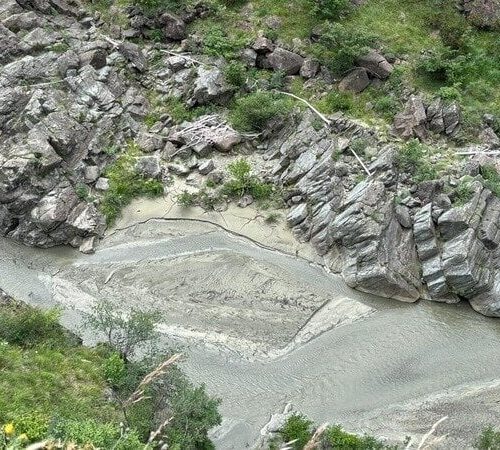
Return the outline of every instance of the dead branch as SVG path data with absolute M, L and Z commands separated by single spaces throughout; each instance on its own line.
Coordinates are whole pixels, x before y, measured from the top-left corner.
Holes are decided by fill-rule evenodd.
M 328 427 L 328 423 L 324 423 L 320 427 L 319 426 L 315 432 L 312 437 L 305 446 L 303 450 L 313 450 L 317 448 L 320 443 L 320 439 L 321 437 Z
M 448 419 L 448 416 L 444 416 L 432 425 L 432 426 L 428 433 L 425 434 L 422 438 L 417 448 L 417 450 L 421 450 L 422 449 L 424 444 L 429 437 L 434 433 L 438 425 L 444 421 Z

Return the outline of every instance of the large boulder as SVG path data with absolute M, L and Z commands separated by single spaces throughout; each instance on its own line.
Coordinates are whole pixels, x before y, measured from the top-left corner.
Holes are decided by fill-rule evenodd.
M 208 68 L 200 67 L 198 70 L 198 75 L 195 81 L 192 97 L 194 104 L 202 105 L 211 103 L 215 103 L 223 105 L 229 101 L 233 94 L 233 90 L 226 81 L 223 72 L 217 68 Z
M 396 115 L 393 124 L 393 132 L 404 139 L 409 139 L 415 137 L 422 139 L 426 138 L 428 133 L 427 128 L 427 118 L 425 106 L 421 97 L 413 95 L 409 99 L 404 110 Z
M 357 93 L 361 92 L 369 86 L 370 82 L 366 69 L 362 68 L 356 68 L 351 71 L 343 78 L 339 84 L 339 90 L 343 92 L 348 91 L 352 92 Z
M 357 59 L 357 65 L 364 68 L 373 76 L 382 79 L 388 78 L 394 69 L 392 65 L 387 61 L 385 57 L 376 51 L 372 50 L 367 54 L 362 56 Z
M 176 41 L 180 41 L 186 37 L 186 25 L 183 20 L 170 13 L 165 13 L 160 16 L 159 21 L 162 27 L 163 32 L 166 38 L 170 40 Z
M 487 28 L 500 29 L 500 0 L 464 0 L 464 10 L 471 23 L 481 28 Z
M 263 66 L 277 71 L 282 71 L 288 75 L 295 75 L 299 73 L 304 62 L 304 58 L 297 54 L 284 49 L 279 47 L 277 47 L 274 51 L 267 55 L 263 62 Z

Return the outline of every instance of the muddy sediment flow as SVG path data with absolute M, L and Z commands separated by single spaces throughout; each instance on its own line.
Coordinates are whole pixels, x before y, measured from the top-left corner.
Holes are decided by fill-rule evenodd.
M 108 298 L 125 309 L 134 307 L 159 310 L 165 345 L 183 345 L 187 356 L 184 368 L 193 381 L 206 383 L 209 391 L 221 397 L 224 423 L 212 436 L 219 449 L 241 449 L 253 444 L 271 413 L 279 412 L 288 401 L 317 422 L 341 423 L 351 431 L 372 432 L 392 438 L 423 434 L 443 415 L 450 416 L 441 430 L 451 435 L 446 448 L 465 448 L 467 441 L 500 415 L 500 321 L 478 315 L 466 304 L 447 305 L 425 302 L 406 304 L 362 294 L 349 289 L 338 276 L 328 273 L 305 245 L 297 243 L 284 226 L 271 227 L 249 209 L 210 215 L 195 211 L 188 214 L 163 201 L 135 202 L 93 255 L 83 255 L 67 248 L 43 250 L 27 248 L 8 240 L 0 240 L 0 287 L 14 297 L 40 307 L 62 305 L 64 324 L 77 329 L 81 312 L 88 310 L 97 299 Z

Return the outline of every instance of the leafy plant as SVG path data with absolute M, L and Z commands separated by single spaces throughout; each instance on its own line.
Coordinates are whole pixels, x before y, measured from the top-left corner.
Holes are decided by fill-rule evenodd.
M 313 422 L 308 419 L 304 416 L 300 414 L 295 414 L 290 416 L 283 427 L 279 432 L 284 442 L 296 441 L 291 444 L 291 448 L 298 450 L 302 450 L 312 436 L 312 432 Z
M 344 16 L 350 11 L 352 6 L 349 0 L 313 0 L 313 8 L 314 14 L 318 17 L 322 19 L 333 20 L 338 20 Z
M 475 448 L 482 450 L 500 450 L 500 431 L 496 431 L 492 426 L 487 426 L 482 432 L 475 444 Z
M 270 197 L 274 190 L 273 185 L 260 181 L 256 176 L 251 174 L 251 165 L 246 159 L 240 159 L 233 162 L 228 165 L 228 171 L 232 178 L 224 184 L 222 188 L 222 193 L 232 198 L 239 198 L 247 194 L 251 195 L 255 200 L 262 200 Z
M 225 78 L 228 83 L 236 87 L 241 87 L 245 84 L 246 80 L 247 72 L 245 67 L 242 63 L 233 61 L 226 66 L 224 72 Z
M 162 183 L 157 180 L 145 178 L 135 171 L 136 156 L 141 155 L 137 146 L 130 144 L 124 154 L 120 155 L 116 161 L 106 170 L 106 176 L 109 180 L 109 188 L 102 199 L 100 207 L 109 225 L 113 223 L 118 217 L 122 208 L 129 204 L 134 198 L 142 196 L 155 197 L 163 194 L 164 189 Z
M 389 448 L 375 438 L 367 435 L 361 436 L 344 431 L 341 426 L 337 425 L 328 428 L 325 433 L 325 439 L 332 449 L 353 450 L 380 450 Z
M 156 337 L 155 326 L 158 320 L 158 313 L 155 311 L 143 311 L 136 309 L 131 309 L 128 315 L 125 316 L 114 304 L 107 300 L 101 300 L 92 307 L 90 313 L 85 314 L 84 319 L 84 326 L 92 329 L 103 334 L 106 338 L 108 343 L 119 352 L 122 359 L 126 362 L 130 356 L 134 354 L 138 346 L 153 340 Z
M 271 119 L 279 118 L 285 116 L 291 109 L 291 105 L 290 101 L 277 94 L 259 91 L 237 99 L 233 108 L 230 112 L 229 118 L 233 127 L 239 130 L 249 132 L 253 131 L 256 132 L 262 131 Z
M 495 166 L 491 165 L 483 165 L 480 170 L 481 175 L 484 181 L 484 185 L 493 192 L 496 196 L 500 196 L 500 175 L 497 170 Z
M 436 179 L 438 176 L 438 172 L 436 166 L 431 164 L 428 160 L 430 149 L 426 146 L 415 139 L 410 141 L 401 147 L 397 158 L 399 167 L 402 170 L 411 174 L 416 182 Z

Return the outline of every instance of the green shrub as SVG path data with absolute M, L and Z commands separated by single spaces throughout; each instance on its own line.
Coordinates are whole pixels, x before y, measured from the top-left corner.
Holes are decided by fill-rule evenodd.
M 496 196 L 500 196 L 500 175 L 497 170 L 493 165 L 486 165 L 481 167 L 480 173 L 484 181 L 484 185 L 493 192 Z
M 195 205 L 197 201 L 197 196 L 195 193 L 191 193 L 184 190 L 184 191 L 179 194 L 176 198 L 176 202 L 183 207 L 187 208 Z
M 87 200 L 89 197 L 89 189 L 87 185 L 83 183 L 78 183 L 75 187 L 75 192 L 80 199 L 83 200 Z
M 247 194 L 251 195 L 256 200 L 262 200 L 271 197 L 274 191 L 273 185 L 261 181 L 255 176 L 251 174 L 251 165 L 246 159 L 241 159 L 228 164 L 228 171 L 232 178 L 224 184 L 222 188 L 222 193 L 232 198 L 239 198 Z
M 332 90 L 321 100 L 320 100 L 318 105 L 322 111 L 329 114 L 340 111 L 345 112 L 351 112 L 354 107 L 354 96 L 352 93 L 342 92 L 336 90 Z
M 345 432 L 339 425 L 328 427 L 325 433 L 324 438 L 332 450 L 376 450 L 389 448 L 373 437 L 368 435 L 362 436 L 357 435 Z
M 270 78 L 269 79 L 269 89 L 273 90 L 281 90 L 285 87 L 286 72 L 282 70 L 272 71 Z
M 260 91 L 237 99 L 233 108 L 230 112 L 229 118 L 233 127 L 244 132 L 258 132 L 262 131 L 271 119 L 283 117 L 291 110 L 291 103 L 288 99 L 284 99 L 282 95 Z
M 12 421 L 15 425 L 16 433 L 18 435 L 25 434 L 28 438 L 29 441 L 34 442 L 42 440 L 46 437 L 49 429 L 50 417 L 43 413 L 38 411 L 31 411 L 18 416 L 14 416 Z
M 215 56 L 220 56 L 229 59 L 236 57 L 240 51 L 244 48 L 247 43 L 247 39 L 239 36 L 228 35 L 222 26 L 216 25 L 212 25 L 203 35 L 203 52 L 208 55 Z
M 385 119 L 389 121 L 393 119 L 397 111 L 399 104 L 397 99 L 390 95 L 385 95 L 375 100 L 373 104 L 373 110 L 381 114 Z
M 164 190 L 162 183 L 160 181 L 152 179 L 146 179 L 135 171 L 136 156 L 140 156 L 140 152 L 137 146 L 130 144 L 127 149 L 106 171 L 106 176 L 109 180 L 109 188 L 106 192 L 101 202 L 100 208 L 106 218 L 108 225 L 113 224 L 120 214 L 121 210 L 135 198 L 143 196 L 154 197 L 162 195 Z
M 224 72 L 225 78 L 228 83 L 236 87 L 240 88 L 245 84 L 247 76 L 247 72 L 245 66 L 241 63 L 233 61 L 226 66 Z
M 487 426 L 482 432 L 475 444 L 475 448 L 482 450 L 500 450 L 500 431 L 496 431 L 492 426 Z
M 118 388 L 122 386 L 127 375 L 127 370 L 125 362 L 118 352 L 113 352 L 108 358 L 105 362 L 104 369 L 104 374 L 109 384 L 114 388 Z
M 426 146 L 415 139 L 410 141 L 401 147 L 397 159 L 398 165 L 401 170 L 411 174 L 415 182 L 419 182 L 427 180 L 432 180 L 438 177 L 437 167 L 428 161 L 430 150 L 431 149 Z
M 448 81 L 450 77 L 450 72 L 454 59 L 456 56 L 456 52 L 448 47 L 437 47 L 427 52 L 420 57 L 416 64 L 416 68 L 417 72 L 428 77 L 433 80 L 438 81 Z
M 454 190 L 452 197 L 454 206 L 461 206 L 465 204 L 472 198 L 474 194 L 474 190 L 472 189 L 470 181 L 461 181 L 458 185 Z
M 52 309 L 45 311 L 22 306 L 14 306 L 7 308 L 2 308 L 2 312 L 0 315 L 0 341 L 5 341 L 11 344 L 20 346 L 26 348 L 30 348 L 42 344 L 48 346 L 62 345 L 66 343 L 66 338 L 65 331 L 59 323 L 60 311 L 56 309 Z
M 347 14 L 350 10 L 352 6 L 350 0 L 313 0 L 313 11 L 316 16 L 322 19 L 333 20 L 337 20 L 341 18 Z
M 284 442 L 297 441 L 290 445 L 295 450 L 302 450 L 312 436 L 312 432 L 313 422 L 308 419 L 304 416 L 300 414 L 295 414 L 290 416 L 283 427 L 279 432 Z
M 320 61 L 336 74 L 341 74 L 350 69 L 355 65 L 355 60 L 363 54 L 368 52 L 370 48 L 375 42 L 376 37 L 362 30 L 357 29 L 353 29 L 340 23 L 332 23 L 327 26 L 324 33 L 320 38 L 319 43 L 321 45 L 315 47 L 315 51 L 316 55 Z
M 140 440 L 136 432 L 128 430 L 120 430 L 119 424 L 109 423 L 101 423 L 91 419 L 85 420 L 62 420 L 56 423 L 51 431 L 52 436 L 64 442 L 71 442 L 83 445 L 92 445 L 96 448 L 122 450 L 144 450 L 144 445 Z

